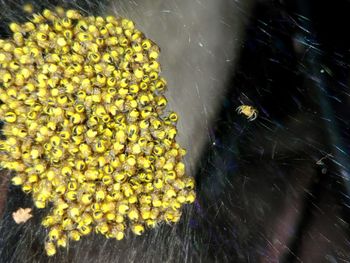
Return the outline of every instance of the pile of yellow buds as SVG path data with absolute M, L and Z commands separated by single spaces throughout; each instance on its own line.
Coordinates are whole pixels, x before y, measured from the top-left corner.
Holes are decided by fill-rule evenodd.
M 37 208 L 52 206 L 49 214 L 42 220 L 42 225 L 49 229 L 45 247 L 48 255 L 55 255 L 57 246 L 65 247 L 69 240 L 77 240 L 93 231 L 100 233 L 109 238 L 123 239 L 126 230 L 130 229 L 138 236 L 147 228 L 152 228 L 162 221 L 173 223 L 180 219 L 182 205 L 195 201 L 194 179 L 185 175 L 185 167 L 182 161 L 185 152 L 175 140 L 177 116 L 175 112 L 165 112 L 167 101 L 163 95 L 167 82 L 159 76 L 160 68 L 158 61 L 159 48 L 141 32 L 135 28 L 132 21 L 111 16 L 104 17 L 84 16 L 77 11 L 56 8 L 55 11 L 45 10 L 39 14 L 33 14 L 28 22 L 21 24 L 11 23 L 12 39 L 0 39 L 0 117 L 5 123 L 3 130 L 6 139 L 0 142 L 0 166 L 17 172 L 11 181 L 15 185 L 20 185 L 25 193 L 30 193 Z

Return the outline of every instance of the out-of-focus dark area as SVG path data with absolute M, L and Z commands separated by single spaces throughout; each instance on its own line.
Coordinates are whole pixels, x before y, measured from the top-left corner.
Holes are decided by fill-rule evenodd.
M 46 232 L 39 224 L 46 212 L 34 209 L 34 217 L 24 225 L 16 225 L 10 215 L 19 207 L 33 207 L 30 197 L 23 194 L 19 188 L 8 185 L 7 173 L 3 172 L 0 187 L 0 208 L 4 208 L 0 226 L 0 262 L 337 262 L 350 262 L 349 222 L 350 196 L 349 168 L 350 138 L 349 83 L 350 41 L 345 30 L 350 23 L 350 2 L 346 0 L 330 1 L 303 0 L 291 1 L 252 1 L 250 13 L 240 12 L 243 37 L 238 40 L 237 59 L 234 67 L 228 62 L 229 80 L 218 96 L 223 97 L 219 109 L 212 119 L 208 120 L 206 145 L 200 155 L 195 174 L 198 198 L 194 205 L 187 208 L 179 224 L 175 226 L 162 225 L 138 238 L 129 233 L 123 241 L 109 240 L 94 234 L 77 242 L 71 242 L 69 247 L 51 258 L 45 256 L 43 245 Z M 1 7 L 8 7 L 9 13 L 1 19 L 0 28 L 1 38 L 7 35 L 6 23 L 14 18 L 21 18 L 20 3 L 1 1 Z M 70 3 L 64 0 L 63 5 L 78 7 L 89 12 L 101 14 L 111 2 L 87 1 Z M 242 104 L 254 106 L 259 112 L 258 118 L 251 122 L 234 110 Z M 210 8 L 208 1 L 197 0 L 198 4 Z M 238 11 L 241 7 L 240 0 L 232 4 Z M 224 23 L 230 21 L 218 14 L 218 19 Z M 37 5 L 44 6 L 57 4 L 45 2 Z M 209 50 L 211 56 L 215 56 L 215 50 Z M 227 1 L 228 9 L 234 1 Z

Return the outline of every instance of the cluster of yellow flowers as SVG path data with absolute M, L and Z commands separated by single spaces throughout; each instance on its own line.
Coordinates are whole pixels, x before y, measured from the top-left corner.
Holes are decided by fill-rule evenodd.
M 42 224 L 49 229 L 45 246 L 48 255 L 55 255 L 57 246 L 65 247 L 69 239 L 78 240 L 93 230 L 110 238 L 122 239 L 128 227 L 137 235 L 143 234 L 145 227 L 153 228 L 162 220 L 172 224 L 180 219 L 182 205 L 195 201 L 194 179 L 185 175 L 185 166 L 182 160 L 185 152 L 175 140 L 177 115 L 173 112 L 165 112 L 167 101 L 163 95 L 167 82 L 159 76 L 160 68 L 158 61 L 159 48 L 135 28 L 132 21 L 111 16 L 106 17 L 82 16 L 78 11 L 56 8 L 55 12 L 45 9 L 41 14 L 34 14 L 28 22 L 21 24 L 11 23 L 12 39 L 0 40 L 0 117 L 5 123 L 3 130 L 6 140 L 0 141 L 0 166 L 17 172 L 11 183 L 22 186 L 24 193 L 31 193 L 36 207 L 40 209 L 52 204 L 51 212 L 43 219 Z

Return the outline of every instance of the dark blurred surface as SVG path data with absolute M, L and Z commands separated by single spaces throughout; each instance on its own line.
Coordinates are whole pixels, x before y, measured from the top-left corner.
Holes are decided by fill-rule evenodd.
M 71 243 L 69 249 L 59 251 L 58 255 L 49 259 L 44 255 L 43 248 L 45 230 L 40 227 L 40 219 L 46 212 L 34 210 L 34 219 L 23 225 L 18 226 L 11 220 L 11 212 L 19 207 L 32 206 L 31 199 L 15 187 L 9 187 L 4 215 L 0 225 L 0 262 L 350 262 L 349 241 L 349 194 L 348 190 L 349 174 L 349 77 L 349 53 L 350 43 L 344 30 L 349 23 L 350 1 L 294 1 L 255 1 L 252 13 L 246 17 L 245 31 L 246 35 L 240 51 L 240 58 L 232 76 L 225 99 L 208 132 L 208 143 L 202 155 L 196 175 L 198 200 L 192 207 L 188 207 L 180 223 L 174 227 L 163 225 L 138 238 L 128 234 L 125 240 L 119 242 L 94 235 L 88 237 L 77 243 Z M 252 105 L 260 111 L 257 121 L 249 122 L 235 112 L 235 108 L 242 104 Z M 4 187 L 1 194 L 3 200 L 6 192 Z

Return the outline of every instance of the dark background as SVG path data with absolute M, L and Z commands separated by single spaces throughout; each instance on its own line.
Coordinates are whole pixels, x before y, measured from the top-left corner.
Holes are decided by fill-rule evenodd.
M 349 53 L 350 43 L 347 30 L 350 25 L 350 1 L 341 0 L 335 1 L 282 1 L 254 1 L 252 13 L 246 17 L 244 40 L 241 45 L 240 58 L 232 76 L 227 94 L 220 111 L 210 129 L 210 140 L 202 155 L 196 177 L 198 198 L 193 206 L 187 207 L 181 222 L 175 227 L 164 225 L 139 237 L 128 234 L 126 239 L 119 242 L 93 234 L 77 243 L 72 242 L 67 250 L 60 250 L 57 255 L 49 259 L 45 255 L 43 249 L 45 231 L 40 225 L 40 219 L 47 212 L 34 209 L 34 218 L 24 225 L 15 225 L 10 214 L 19 207 L 33 206 L 29 197 L 24 195 L 17 187 L 7 186 L 7 173 L 3 172 L 1 199 L 4 211 L 0 226 L 0 262 L 263 262 L 350 262 L 349 223 L 349 120 Z M 8 15 L 2 18 L 0 25 L 1 38 L 7 36 L 7 22 L 14 18 L 22 19 L 24 15 L 20 11 L 20 3 L 12 1 L 0 5 L 8 10 Z M 242 104 L 254 105 L 259 111 L 259 118 L 251 123 L 231 109 Z M 104 2 L 78 1 L 78 5 L 82 6 L 93 14 L 98 13 Z M 48 6 L 47 2 L 40 5 Z

